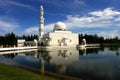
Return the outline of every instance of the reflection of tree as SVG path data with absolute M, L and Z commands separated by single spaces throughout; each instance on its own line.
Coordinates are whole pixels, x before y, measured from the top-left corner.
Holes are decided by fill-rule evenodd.
M 104 51 L 105 47 L 106 46 L 100 46 L 99 50 Z
M 14 57 L 18 54 L 17 53 L 14 53 L 10 54 L 4 54 L 2 55 L 6 58 L 12 58 L 10 59 L 16 58 Z
M 92 53 L 97 54 L 99 50 L 99 48 L 89 48 L 91 49 L 87 49 L 87 54 L 91 54 Z
M 116 55 L 117 56 L 119 56 L 119 52 L 117 50 Z
M 99 50 L 99 48 L 86 48 L 88 49 L 79 50 L 79 55 L 83 55 L 92 54 L 97 54 Z
M 112 51 L 118 51 L 118 47 L 116 46 L 111 46 L 108 48 Z
M 34 56 L 35 54 L 34 53 L 36 52 L 32 51 L 29 51 L 31 52 L 25 52 L 24 54 L 27 56 Z
M 103 44 L 99 47 L 109 48 L 109 50 L 114 51 L 118 50 L 119 47 L 120 49 L 120 44 L 118 43 L 109 43 L 107 44 Z

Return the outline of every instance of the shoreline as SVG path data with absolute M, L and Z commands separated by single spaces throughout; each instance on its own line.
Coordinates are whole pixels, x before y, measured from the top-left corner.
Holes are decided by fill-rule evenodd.
M 39 48 L 37 46 L 33 46 L 31 47 L 12 47 L 8 48 L 10 47 L 6 48 L 0 48 L 0 52 L 5 51 L 11 51 L 22 50 L 35 49 Z
M 0 52 L 7 52 L 8 51 L 13 52 L 11 51 L 16 52 L 20 52 L 21 50 L 26 51 L 34 50 L 34 49 L 47 50 L 54 50 L 55 48 L 58 49 L 65 49 L 76 48 L 82 45 L 77 45 L 79 46 L 36 46 L 22 47 L 9 47 L 5 48 L 7 47 L 3 48 L 0 48 Z M 91 48 L 100 47 L 101 44 L 86 44 L 86 48 Z

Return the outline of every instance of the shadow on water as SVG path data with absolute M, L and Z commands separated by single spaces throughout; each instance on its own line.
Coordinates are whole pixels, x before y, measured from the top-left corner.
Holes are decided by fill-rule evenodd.
M 0 63 L 4 63 L 16 66 L 30 70 L 37 71 L 35 72 L 40 72 L 44 75 L 49 75 L 61 78 L 62 79 L 69 78 L 69 80 L 74 78 L 72 77 L 76 77 L 81 78 L 88 80 L 118 80 L 120 79 L 119 77 L 120 71 L 119 73 L 120 66 L 119 61 L 120 63 L 120 58 L 119 54 L 120 52 L 120 48 L 116 47 L 102 47 L 98 48 L 90 48 L 79 50 L 75 49 L 77 48 L 65 49 L 56 49 L 53 51 L 46 51 L 38 50 L 30 52 L 15 53 L 9 54 L 4 54 L 0 56 Z

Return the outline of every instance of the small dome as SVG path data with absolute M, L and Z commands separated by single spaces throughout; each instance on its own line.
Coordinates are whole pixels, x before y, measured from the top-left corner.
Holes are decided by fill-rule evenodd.
M 54 31 L 66 31 L 66 27 L 64 23 L 60 22 L 57 22 L 54 26 Z

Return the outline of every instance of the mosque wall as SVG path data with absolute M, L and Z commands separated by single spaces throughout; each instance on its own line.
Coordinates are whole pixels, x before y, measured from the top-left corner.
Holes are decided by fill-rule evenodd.
M 49 33 L 49 36 L 51 39 L 49 43 L 49 45 L 56 46 L 74 46 L 78 45 L 78 34 L 73 33 L 69 33 L 65 32 L 67 33 L 63 32 L 56 32 L 58 33 L 54 32 L 53 33 Z

